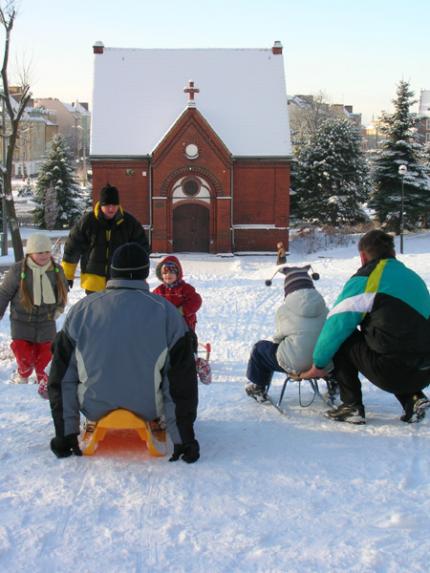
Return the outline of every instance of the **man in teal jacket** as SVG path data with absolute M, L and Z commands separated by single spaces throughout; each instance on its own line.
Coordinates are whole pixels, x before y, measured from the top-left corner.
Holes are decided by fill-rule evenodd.
M 334 375 L 339 384 L 342 403 L 338 408 L 328 411 L 326 415 L 333 420 L 358 424 L 366 423 L 359 372 L 376 386 L 395 395 L 405 411 L 400 420 L 407 422 L 419 422 L 425 415 L 425 408 L 430 406 L 430 402 L 422 391 L 430 382 L 430 296 L 426 284 L 418 275 L 396 259 L 393 237 L 380 230 L 373 230 L 362 236 L 358 246 L 362 265 L 355 275 L 348 280 L 324 324 L 313 353 L 313 366 L 301 375 L 305 378 L 326 376 L 326 367 L 332 359 L 335 366 Z

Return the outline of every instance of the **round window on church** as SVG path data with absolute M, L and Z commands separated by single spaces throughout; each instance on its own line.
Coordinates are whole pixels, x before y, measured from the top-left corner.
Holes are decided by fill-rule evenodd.
M 197 146 L 197 145 L 190 143 L 192 144 L 188 144 L 185 148 L 185 154 L 188 159 L 197 159 L 199 156 L 199 150 Z
M 182 186 L 183 191 L 185 195 L 190 196 L 194 196 L 198 194 L 200 190 L 200 182 L 194 177 L 188 177 L 183 181 Z

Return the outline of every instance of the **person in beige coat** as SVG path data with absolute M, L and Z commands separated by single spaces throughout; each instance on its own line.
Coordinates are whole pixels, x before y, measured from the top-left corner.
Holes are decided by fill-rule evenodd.
M 67 283 L 62 268 L 56 264 L 51 255 L 52 244 L 48 236 L 41 234 L 32 234 L 27 241 L 25 258 L 11 266 L 0 286 L 0 320 L 10 303 L 11 345 L 17 364 L 17 375 L 11 380 L 15 383 L 28 383 L 30 375 L 35 371 L 39 394 L 47 399 L 47 376 L 44 370 L 51 359 L 51 344 L 56 334 L 56 319 L 64 310 L 67 299 Z
M 313 350 L 328 313 L 328 309 L 322 296 L 315 288 L 312 280 L 308 273 L 310 267 L 290 267 L 286 266 L 280 271 L 285 275 L 284 286 L 284 301 L 277 311 L 275 320 L 276 326 L 273 341 L 261 340 L 254 345 L 249 359 L 246 376 L 249 381 L 245 388 L 247 395 L 262 403 L 267 400 L 267 392 L 274 372 L 282 372 L 298 376 L 303 370 L 307 370 L 312 363 L 312 356 Z

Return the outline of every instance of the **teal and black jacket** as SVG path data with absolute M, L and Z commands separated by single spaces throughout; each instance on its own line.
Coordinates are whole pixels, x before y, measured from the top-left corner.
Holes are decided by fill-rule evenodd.
M 416 273 L 394 258 L 387 258 L 372 261 L 360 268 L 356 274 L 349 279 L 328 315 L 315 347 L 313 356 L 314 364 L 319 368 L 325 368 L 342 344 L 359 326 L 369 347 L 374 351 L 382 355 L 400 358 L 407 366 L 419 368 L 421 363 L 427 363 L 430 359 L 430 296 L 426 284 Z

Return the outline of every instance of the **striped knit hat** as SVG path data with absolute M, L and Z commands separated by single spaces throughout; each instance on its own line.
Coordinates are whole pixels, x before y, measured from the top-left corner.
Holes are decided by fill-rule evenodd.
M 149 269 L 150 265 L 149 260 L 149 255 L 141 245 L 135 242 L 128 242 L 118 247 L 114 252 L 111 264 L 111 277 L 133 280 L 143 280 L 147 278 L 149 274 Z
M 301 289 L 306 289 L 315 288 L 312 280 L 308 273 L 311 265 L 307 265 L 303 267 L 289 267 L 285 266 L 281 272 L 285 275 L 284 286 L 284 293 L 285 297 L 295 291 Z

